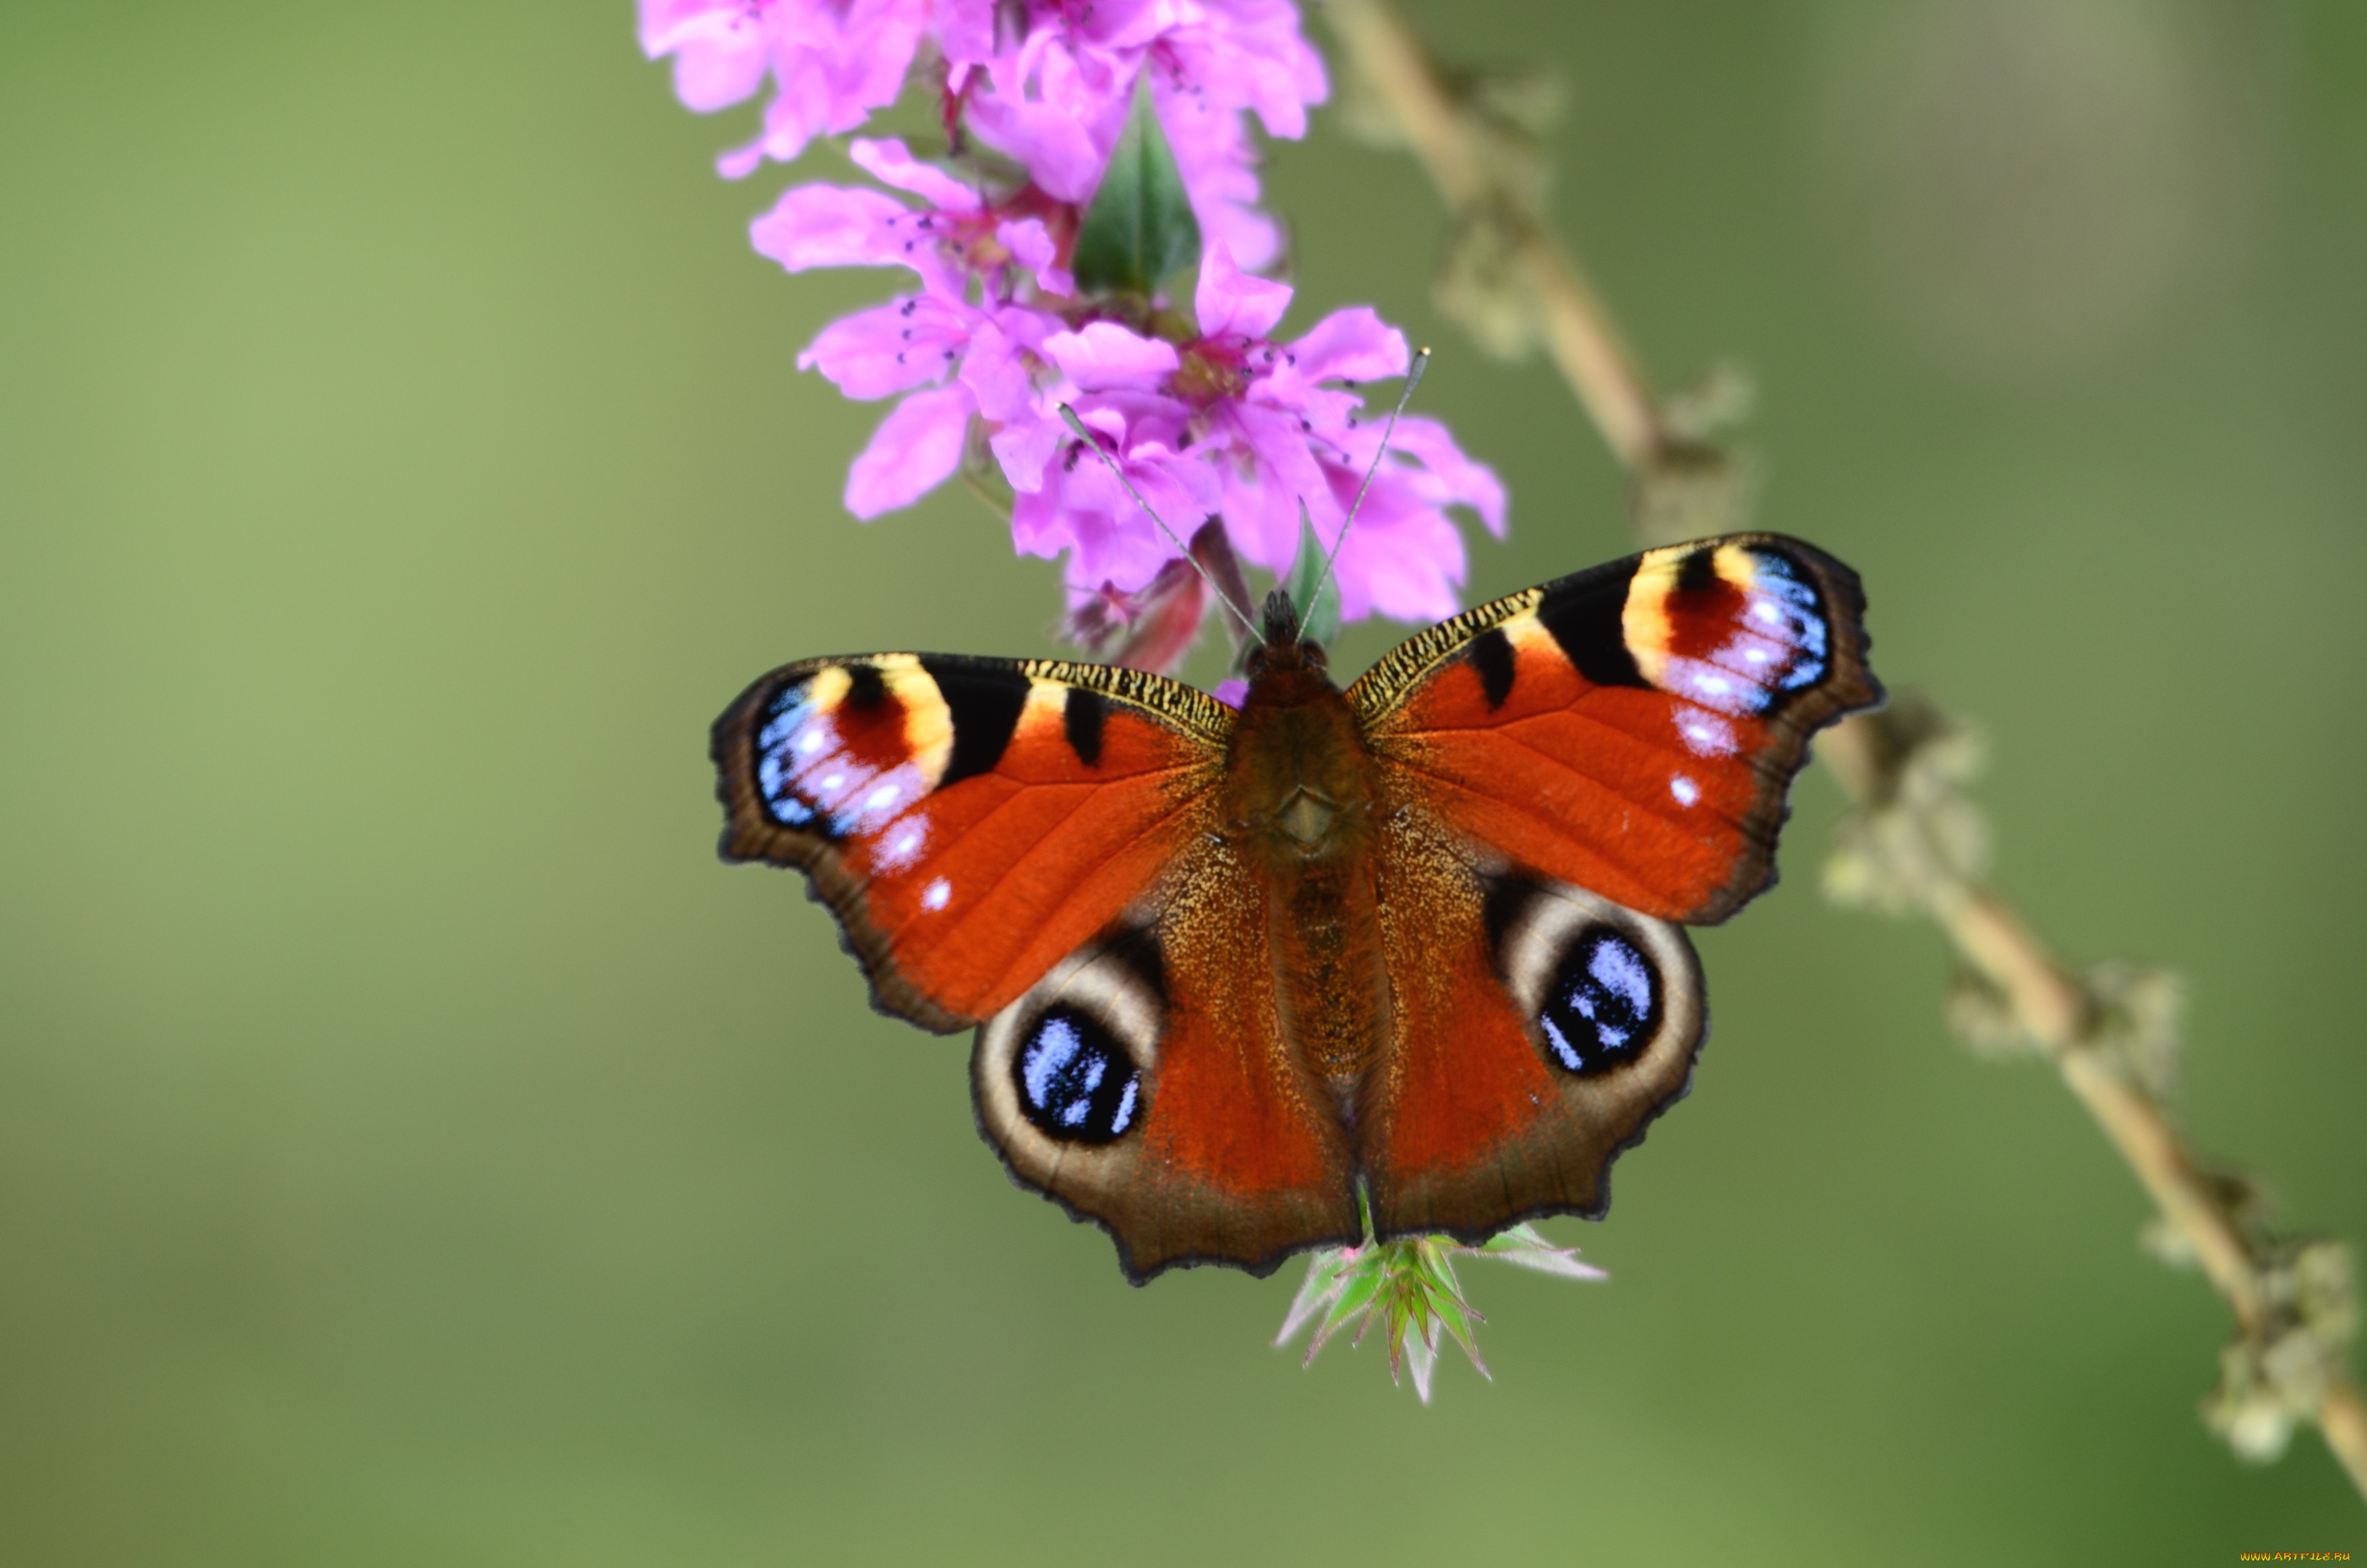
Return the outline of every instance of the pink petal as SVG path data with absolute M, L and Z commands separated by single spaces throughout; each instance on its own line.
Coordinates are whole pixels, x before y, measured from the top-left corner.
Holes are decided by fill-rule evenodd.
M 1000 325 L 990 321 L 978 326 L 970 334 L 969 349 L 960 369 L 960 378 L 971 389 L 980 413 L 989 421 L 1000 423 L 1017 419 L 1032 412 L 1033 386 L 1018 347 Z
M 644 0 L 640 8 L 640 37 L 646 54 L 653 60 L 669 53 L 675 55 L 674 83 L 678 97 L 694 111 L 709 112 L 746 98 L 761 85 L 769 62 L 764 33 L 735 0 Z
M 1143 48 L 1180 23 L 1182 8 L 1167 0 L 1094 0 L 1094 4 L 1078 8 L 1077 32 L 1097 51 L 1115 51 Z
M 1031 495 L 1044 488 L 1047 467 L 1070 436 L 1064 423 L 1054 418 L 1023 415 L 1007 422 L 990 437 L 990 447 L 1015 492 Z
M 851 468 L 844 503 L 856 517 L 866 520 L 882 513 L 909 505 L 953 474 L 959 463 L 972 402 L 968 389 L 958 384 L 911 394 L 891 412 Z
M 760 141 L 748 146 L 730 151 L 719 156 L 717 160 L 718 172 L 724 178 L 737 180 L 745 177 L 762 164 L 764 155 L 764 142 Z
M 1336 570 L 1342 591 L 1343 618 L 1355 618 L 1376 611 L 1398 619 L 1420 621 L 1443 619 L 1457 608 L 1455 588 L 1465 574 L 1465 554 L 1460 534 L 1443 513 L 1386 472 L 1376 478 L 1339 552 Z M 1361 475 L 1343 467 L 1331 470 L 1336 494 L 1352 495 Z
M 1175 154 L 1180 174 L 1206 243 L 1228 243 L 1239 265 L 1251 270 L 1271 265 L 1280 254 L 1280 230 L 1271 220 L 1252 209 L 1261 194 L 1255 155 L 1238 114 L 1193 93 L 1155 85 L 1154 97 Z M 1154 84 L 1164 82 L 1163 73 L 1154 73 Z
M 1243 475 L 1227 466 L 1220 507 L 1228 536 L 1240 559 L 1279 575 L 1285 572 L 1296 554 L 1300 534 L 1297 495 L 1270 481 L 1270 474 Z
M 1001 7 L 997 0 L 942 0 L 936 26 L 940 51 L 958 73 L 991 59 L 995 51 L 995 15 Z M 956 80 L 949 85 L 957 93 L 964 84 Z
M 1289 286 L 1248 276 L 1236 265 L 1230 245 L 1220 238 L 1208 248 L 1202 264 L 1195 296 L 1195 309 L 1201 334 L 1209 337 L 1236 333 L 1263 338 L 1282 318 L 1295 292 Z
M 1429 418 L 1410 415 L 1400 420 L 1390 448 L 1419 459 L 1428 473 L 1409 477 L 1432 504 L 1462 504 L 1476 511 L 1490 533 L 1501 537 L 1505 526 L 1506 495 L 1501 481 L 1489 468 L 1466 457 L 1442 424 Z
M 1126 591 L 1139 589 L 1181 551 L 1097 457 L 1080 450 L 1073 460 L 1046 466 L 1038 491 L 1020 494 L 1014 509 L 1014 543 L 1024 551 L 1046 555 L 1071 549 L 1067 574 L 1070 586 L 1093 591 L 1106 583 Z M 1087 427 L 1112 436 L 1105 447 L 1118 450 L 1127 479 L 1161 523 L 1179 535 L 1190 534 L 1216 508 L 1217 486 L 1208 464 L 1181 458 L 1164 443 L 1143 436 L 1161 422 L 1155 417 L 1128 431 L 1118 410 L 1107 407 L 1080 411 Z
M 723 42 L 743 34 L 761 46 L 761 38 L 756 35 L 739 0 L 640 0 L 637 7 L 638 35 L 646 55 L 652 60 L 692 42 Z
M 966 309 L 923 294 L 859 312 L 828 325 L 798 358 L 798 369 L 817 368 L 848 397 L 864 400 L 884 397 L 942 378 L 970 343 L 970 321 Z
M 927 25 L 930 0 L 874 0 L 853 7 L 832 59 L 833 85 L 841 97 L 831 128 L 838 132 L 852 130 L 866 118 L 869 108 L 889 107 L 900 96 Z
M 1089 201 L 1105 171 L 1110 147 L 1097 143 L 1087 119 L 1068 108 L 1049 104 L 1015 102 L 994 92 L 971 99 L 971 123 L 983 142 L 1015 158 L 1025 166 L 1036 185 L 1058 200 L 1081 203 Z
M 1178 367 L 1180 361 L 1175 346 L 1161 340 L 1140 337 L 1116 322 L 1096 321 L 1080 331 L 1055 334 L 1044 341 L 1044 353 L 1082 388 L 1095 389 L 1133 386 L 1150 389 Z
M 886 185 L 921 196 L 940 209 L 956 212 L 974 211 L 982 204 L 978 193 L 941 170 L 913 159 L 900 140 L 874 141 L 858 139 L 850 143 L 849 155 L 855 164 Z
M 1033 276 L 1040 292 L 1054 296 L 1072 296 L 1076 290 L 1071 274 L 1056 266 L 1057 247 L 1041 220 L 1028 219 L 1001 223 L 996 231 L 999 242 L 1011 252 L 1015 262 Z
M 697 112 L 709 112 L 744 100 L 757 91 L 765 74 L 766 60 L 761 50 L 744 52 L 701 49 L 685 49 L 676 55 L 674 79 L 676 94 L 685 106 Z
M 754 249 L 793 272 L 819 266 L 898 264 L 908 260 L 901 243 L 889 226 L 912 215 L 899 201 L 876 190 L 813 185 L 796 187 L 786 193 L 773 209 L 752 222 L 751 236 Z
M 763 85 L 768 60 L 761 46 L 744 49 L 694 43 L 681 46 L 675 53 L 674 83 L 677 96 L 686 107 L 699 113 L 712 112 L 748 98 Z
M 842 118 L 859 123 L 865 113 L 858 106 L 842 106 L 835 100 L 819 62 L 794 57 L 785 60 L 776 55 L 774 62 L 775 96 L 764 107 L 764 132 L 756 146 L 764 158 L 784 163 L 797 158 L 814 136 L 838 128 Z
M 1047 485 L 1033 491 L 1022 491 L 1014 497 L 1013 525 L 1014 547 L 1021 553 L 1046 558 L 1056 557 L 1073 544 L 1072 517 L 1061 504 L 1059 485 Z
M 1072 494 L 1062 499 L 1066 524 L 1074 543 L 1064 575 L 1070 587 L 1097 587 L 1104 582 L 1125 591 L 1138 590 L 1150 582 L 1166 563 L 1180 554 L 1130 501 L 1118 496 L 1118 511 L 1096 506 Z M 1156 475 L 1138 470 L 1130 476 L 1161 516 L 1184 501 L 1181 492 Z
M 1290 346 L 1298 375 L 1309 381 L 1337 378 L 1360 381 L 1403 374 L 1410 362 L 1403 333 L 1387 326 L 1370 308 L 1358 307 L 1332 312 Z

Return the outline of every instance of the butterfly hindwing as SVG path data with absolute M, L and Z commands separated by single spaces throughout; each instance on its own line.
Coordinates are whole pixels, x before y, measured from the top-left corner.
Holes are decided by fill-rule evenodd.
M 1609 1164 L 1686 1086 L 1707 1021 L 1699 968 L 1679 925 L 1721 920 L 1769 883 L 1788 789 L 1814 730 L 1882 695 L 1865 663 L 1863 592 L 1850 570 L 1811 547 L 1777 536 L 1743 535 L 1651 551 L 1484 605 L 1409 640 L 1352 687 L 1390 829 L 1377 848 L 1394 1009 L 1389 1035 L 1359 1110 L 1358 1151 L 1384 1235 L 1442 1229 L 1473 1239 L 1537 1212 L 1603 1213 Z
M 798 867 L 837 918 L 883 1009 L 943 1033 L 994 1015 L 1120 915 L 1175 857 L 1220 773 L 1232 710 L 1191 687 L 1138 671 L 1057 661 L 882 654 L 801 660 L 760 678 L 715 723 L 712 750 L 726 815 L 722 857 Z
M 1071 956 L 979 1031 L 971 1078 L 980 1124 L 1016 1179 L 1111 1231 L 1127 1275 L 1138 1281 L 1172 1264 L 1216 1260 L 1266 1274 L 1294 1250 L 1322 1242 L 1351 1243 L 1358 1233 L 1352 1152 L 1336 1107 L 1284 1040 L 1263 901 L 1234 850 L 1214 833 L 1197 838 L 1124 921 Z
M 1599 1217 L 1608 1206 L 1607 1168 L 1659 1111 L 1684 1093 L 1707 1022 L 1701 971 L 1682 927 L 1639 914 L 1577 886 L 1517 874 L 1457 840 L 1417 805 L 1401 802 L 1378 854 L 1388 897 L 1381 904 L 1394 1004 L 1388 1041 L 1363 1089 L 1356 1134 L 1377 1231 L 1384 1235 L 1444 1232 L 1474 1243 L 1526 1215 L 1563 1212 Z
M 1516 864 L 1658 918 L 1703 924 L 1721 920 L 1767 885 L 1788 788 L 1816 728 L 1882 697 L 1866 663 L 1863 594 L 1854 572 L 1815 547 L 1777 535 L 1739 535 L 1648 552 L 1480 606 L 1415 637 L 1387 656 L 1349 690 L 1379 767 L 1401 771 L 1410 790 L 1458 832 Z

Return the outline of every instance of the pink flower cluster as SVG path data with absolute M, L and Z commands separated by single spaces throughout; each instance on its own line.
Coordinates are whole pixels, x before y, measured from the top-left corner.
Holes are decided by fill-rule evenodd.
M 725 161 L 727 174 L 797 154 L 814 135 L 849 130 L 894 96 L 924 45 L 938 51 L 948 130 L 1017 160 L 1025 180 L 956 160 L 961 175 L 915 158 L 900 141 L 853 141 L 851 158 L 885 188 L 814 184 L 791 189 L 752 227 L 755 248 L 788 269 L 874 265 L 909 270 L 911 291 L 828 326 L 798 359 L 855 399 L 900 398 L 851 470 L 845 503 L 865 519 L 913 502 L 963 467 L 990 457 L 1012 491 L 1014 545 L 1028 554 L 1063 556 L 1073 598 L 1115 617 L 1197 611 L 1197 584 L 1178 598 L 1177 549 L 1059 416 L 1070 404 L 1156 515 L 1186 538 L 1215 519 L 1238 558 L 1282 574 L 1300 549 L 1302 506 L 1319 541 L 1333 542 L 1382 436 L 1353 386 L 1406 372 L 1407 344 L 1367 308 L 1337 310 L 1292 339 L 1275 336 L 1293 290 L 1251 275 L 1277 251 L 1275 228 L 1249 207 L 1258 191 L 1242 116 L 1253 110 L 1273 134 L 1298 135 L 1325 83 L 1287 0 L 641 0 L 644 47 L 674 56 L 678 91 L 696 108 L 736 102 L 774 81 L 763 139 Z M 1465 553 L 1446 507 L 1466 506 L 1501 534 L 1504 493 L 1434 421 L 1402 420 L 1337 560 L 1342 615 L 1434 619 L 1454 612 Z M 1070 269 L 1079 228 L 1143 75 L 1206 242 L 1191 305 L 1081 293 Z
M 1301 36 L 1291 0 L 640 0 L 640 42 L 651 57 L 673 56 L 679 96 L 700 112 L 743 101 L 773 81 L 761 138 L 720 160 L 725 175 L 740 178 L 767 160 L 794 160 L 816 135 L 848 133 L 897 98 L 925 45 L 937 70 L 946 120 L 1025 167 L 1037 186 L 1056 200 L 1080 204 L 1093 196 L 1118 138 L 1139 78 L 1145 78 L 1204 233 L 1229 241 L 1244 266 L 1266 266 L 1279 253 L 1279 231 L 1252 208 L 1259 187 L 1242 115 L 1253 111 L 1269 134 L 1292 139 L 1305 134 L 1307 108 L 1329 92 L 1320 60 Z

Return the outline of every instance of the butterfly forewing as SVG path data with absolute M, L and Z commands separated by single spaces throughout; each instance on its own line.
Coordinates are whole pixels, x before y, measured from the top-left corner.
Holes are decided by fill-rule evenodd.
M 1441 624 L 1395 649 L 1349 690 L 1378 764 L 1461 834 L 1520 865 L 1661 919 L 1704 924 L 1722 919 L 1768 884 L 1787 792 L 1814 729 L 1882 697 L 1866 664 L 1863 595 L 1854 572 L 1815 547 L 1775 535 L 1743 535 L 1652 551 L 1512 595 Z
M 799 661 L 760 678 L 715 724 L 712 748 L 726 818 L 722 856 L 801 868 L 838 919 L 883 1008 L 943 1032 L 975 1023 L 1007 1006 L 1065 956 L 1111 924 L 1177 854 L 1220 772 L 1231 711 L 1201 692 L 1143 672 L 1062 662 L 886 654 Z

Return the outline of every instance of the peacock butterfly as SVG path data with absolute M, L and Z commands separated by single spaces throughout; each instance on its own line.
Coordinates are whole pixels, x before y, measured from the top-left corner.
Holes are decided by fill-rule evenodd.
M 1606 1211 L 1608 1167 L 1688 1085 L 1707 1023 L 1702 974 L 1681 923 L 1716 923 L 1768 886 L 1787 792 L 1814 730 L 1877 702 L 1856 574 L 1807 544 L 1747 533 L 1649 551 L 1476 607 L 1410 637 L 1342 692 L 1285 592 L 1268 598 L 1240 707 L 1154 673 L 1093 664 L 893 653 L 800 660 L 759 678 L 714 725 L 724 860 L 798 867 L 837 918 L 881 1010 L 941 1033 L 976 1027 L 970 1070 L 978 1123 L 1018 1182 L 1105 1226 L 1137 1282 L 1175 1263 L 1222 1262 L 1266 1274 L 1295 1250 L 1359 1239 L 1361 1188 L 1378 1235 L 1444 1233 L 1475 1242 L 1527 1215 Z

